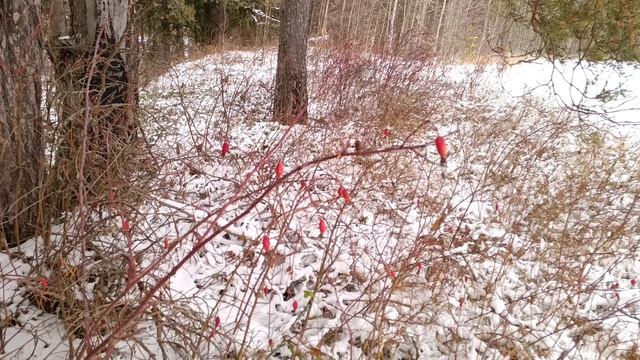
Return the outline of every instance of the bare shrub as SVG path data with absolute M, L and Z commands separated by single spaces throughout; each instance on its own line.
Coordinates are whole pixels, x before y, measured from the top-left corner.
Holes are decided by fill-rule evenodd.
M 146 357 L 161 353 L 163 358 L 293 358 L 415 358 L 439 355 L 492 358 L 555 358 L 595 353 L 602 357 L 633 357 L 638 337 L 625 332 L 626 321 L 638 316 L 637 289 L 614 280 L 636 275 L 639 165 L 632 155 L 638 146 L 619 142 L 608 133 L 582 124 L 570 112 L 551 111 L 531 97 L 504 103 L 482 84 L 482 71 L 470 71 L 462 82 L 451 79 L 449 69 L 428 59 L 374 55 L 346 45 L 312 53 L 311 125 L 286 127 L 269 123 L 274 53 L 225 52 L 175 66 L 144 90 L 140 119 L 148 152 L 137 150 L 114 161 L 113 169 L 127 168 L 128 177 L 96 190 L 96 196 L 51 229 L 50 249 L 28 248 L 12 261 L 16 270 L 37 259 L 29 277 L 5 270 L 26 280 L 3 315 L 4 322 L 24 321 L 21 311 L 35 308 L 62 318 L 66 343 L 58 345 L 74 357 Z M 448 168 L 441 167 L 432 144 L 437 133 L 446 136 L 450 152 Z M 329 225 L 323 235 L 317 227 L 321 218 Z M 274 170 L 280 160 L 285 168 L 279 177 Z M 35 344 L 42 329 L 32 329 Z M 227 141 L 229 154 L 220 152 Z

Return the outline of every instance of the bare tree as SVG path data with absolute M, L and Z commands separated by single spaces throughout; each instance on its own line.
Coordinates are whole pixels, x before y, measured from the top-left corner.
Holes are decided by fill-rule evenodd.
M 443 0 L 443 2 L 438 22 L 437 29 L 434 42 L 434 53 L 436 53 L 438 49 L 438 45 L 440 38 L 440 34 L 444 17 L 445 12 L 447 4 L 447 0 Z
M 308 101 L 307 88 L 307 63 L 306 59 L 308 34 L 311 14 L 311 0 L 285 0 L 282 6 L 282 15 L 275 86 L 274 114 L 274 120 L 283 123 L 306 122 Z
M 391 9 L 389 15 L 388 32 L 387 36 L 388 38 L 388 42 L 389 46 L 393 46 L 394 35 L 396 23 L 397 12 L 398 4 L 398 0 L 392 0 L 392 4 Z
M 320 35 L 322 36 L 326 35 L 327 31 L 327 26 L 329 9 L 331 0 L 326 0 L 323 5 L 322 8 L 322 14 L 320 18 Z
M 39 191 L 42 179 L 44 155 L 42 137 L 42 120 L 40 112 L 42 63 L 41 54 L 42 48 L 38 37 L 40 13 L 38 0 L 12 0 L 0 2 L 0 235 L 0 248 L 17 245 L 22 240 L 34 235 L 37 229 Z

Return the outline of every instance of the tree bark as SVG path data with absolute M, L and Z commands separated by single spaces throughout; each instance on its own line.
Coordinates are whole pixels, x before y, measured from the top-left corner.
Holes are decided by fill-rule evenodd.
M 486 4 L 485 13 L 482 31 L 481 35 L 480 40 L 478 43 L 476 54 L 477 58 L 480 55 L 483 49 L 487 36 L 487 31 L 489 20 L 491 13 L 491 6 L 492 0 L 488 0 Z
M 43 0 L 42 4 L 43 14 L 43 19 L 48 19 L 48 32 L 52 38 L 57 38 L 66 34 L 67 33 L 66 20 L 66 9 L 64 4 L 64 0 Z
M 219 19 L 218 34 L 218 40 L 219 42 L 224 44 L 226 35 L 227 25 L 228 20 L 227 17 L 227 0 L 221 0 L 220 3 Z
M 69 40 L 51 39 L 52 47 L 50 55 L 56 71 L 57 88 L 62 100 L 59 116 L 62 131 L 60 144 L 56 151 L 55 172 L 58 178 L 53 186 L 56 191 L 54 209 L 63 210 L 74 206 L 76 189 L 82 197 L 90 187 L 101 192 L 106 170 L 122 147 L 130 142 L 135 134 L 136 127 L 131 107 L 131 94 L 129 70 L 124 51 L 126 43 L 125 34 L 128 24 L 129 0 L 70 0 L 71 20 Z
M 345 24 L 344 16 L 346 9 L 347 1 L 351 1 L 349 0 L 343 0 L 341 9 L 340 18 L 340 27 L 343 28 L 344 28 L 344 22 Z M 339 36 L 339 40 L 348 40 L 348 34 L 342 33 Z
M 437 27 L 437 29 L 434 42 L 433 49 L 434 54 L 437 54 L 438 48 L 438 44 L 440 37 L 440 33 L 442 26 L 443 19 L 447 4 L 447 0 L 443 0 L 443 2 Z
M 196 11 L 196 19 L 199 29 L 196 33 L 195 40 L 198 44 L 205 45 L 210 45 L 217 42 L 220 43 L 224 41 L 224 37 L 227 27 L 227 0 L 212 0 L 210 1 L 190 1 L 186 3 L 192 4 Z
M 44 157 L 42 134 L 42 120 L 40 111 L 41 89 L 42 49 L 38 34 L 40 23 L 40 2 L 36 0 L 12 0 L 0 2 L 0 248 L 15 246 L 35 234 L 38 228 L 39 203 L 38 202 L 43 173 Z
M 398 0 L 393 0 L 389 19 L 388 30 L 387 39 L 389 47 L 392 49 L 395 36 L 395 32 L 396 20 L 397 14 Z
M 280 36 L 275 85 L 274 112 L 273 119 L 284 124 L 303 123 L 307 121 L 307 108 L 308 104 L 307 85 L 307 63 L 306 59 L 308 34 L 311 12 L 311 0 L 285 0 L 282 9 L 282 18 L 280 26 Z
M 329 8 L 331 0 L 326 0 L 326 2 L 322 12 L 321 19 L 321 26 L 320 35 L 324 37 L 327 33 L 326 27 L 327 29 L 328 16 Z

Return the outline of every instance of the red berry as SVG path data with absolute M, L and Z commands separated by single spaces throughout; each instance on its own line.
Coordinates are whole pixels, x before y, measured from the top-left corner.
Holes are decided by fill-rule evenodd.
M 448 154 L 447 146 L 444 137 L 440 136 L 439 136 L 435 138 L 435 143 L 437 151 L 440 156 L 442 162 L 446 161 Z
M 48 288 L 49 284 L 47 279 L 41 277 L 41 278 L 38 279 L 38 283 L 41 287 L 45 289 Z
M 215 328 L 218 329 L 216 328 L 220 327 L 221 321 L 220 317 L 218 316 L 216 316 L 215 319 Z
M 264 235 L 262 240 L 263 244 L 263 248 L 265 252 L 266 253 L 270 251 L 270 239 L 268 235 Z
M 263 292 L 266 297 L 270 292 L 271 290 L 267 287 L 266 286 L 263 288 Z
M 324 234 L 327 230 L 327 225 L 326 221 L 322 218 L 321 217 L 319 224 L 319 230 L 321 235 L 325 235 Z
M 279 160 L 276 166 L 276 171 L 275 169 L 276 177 L 278 178 L 282 177 L 284 170 L 284 165 L 282 160 Z
M 294 300 L 292 305 L 293 307 L 293 311 L 294 313 L 297 312 L 299 306 L 297 301 Z
M 270 337 L 268 340 L 268 343 L 271 348 L 273 345 L 273 341 Z
M 630 280 L 631 286 L 635 286 L 637 282 L 636 279 L 632 279 Z
M 125 233 L 129 233 L 130 229 L 130 223 L 127 219 L 123 219 L 122 223 L 122 227 Z
M 224 157 L 229 153 L 230 149 L 230 144 L 226 141 L 222 144 L 221 155 L 223 157 Z
M 390 129 L 386 128 L 385 128 L 383 132 L 383 137 L 387 138 L 390 137 L 391 133 Z
M 338 195 L 342 198 L 343 198 L 346 203 L 351 203 L 351 198 L 349 192 L 342 186 L 340 186 L 338 190 Z

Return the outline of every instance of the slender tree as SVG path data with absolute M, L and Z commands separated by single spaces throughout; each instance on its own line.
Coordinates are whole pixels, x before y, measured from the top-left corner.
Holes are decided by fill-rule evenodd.
M 393 45 L 395 28 L 396 27 L 396 23 L 398 4 L 398 0 L 392 0 L 392 4 L 390 14 L 389 12 L 388 34 L 387 33 L 388 41 L 388 45 L 391 46 Z
M 273 115 L 274 120 L 285 124 L 306 122 L 308 101 L 307 88 L 307 63 L 306 59 L 308 34 L 311 15 L 311 0 L 284 0 L 282 7 L 282 14 L 275 86 L 274 111 Z
M 434 53 L 436 53 L 438 49 L 438 44 L 440 40 L 440 34 L 443 22 L 445 12 L 447 5 L 447 0 L 443 0 L 442 7 L 441 9 L 437 27 L 435 38 L 433 46 L 434 48 Z
M 42 137 L 42 120 L 40 112 L 41 93 L 42 49 L 38 35 L 40 24 L 40 5 L 38 0 L 12 0 L 0 2 L 0 248 L 17 244 L 36 233 L 38 220 L 38 196 L 42 179 L 44 155 Z

